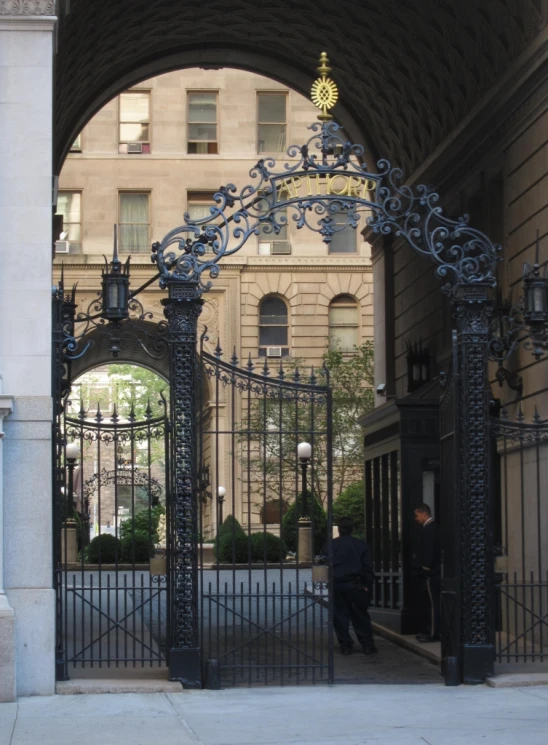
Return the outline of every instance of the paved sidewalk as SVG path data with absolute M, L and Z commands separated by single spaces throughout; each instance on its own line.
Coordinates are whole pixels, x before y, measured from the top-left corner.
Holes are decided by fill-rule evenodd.
M 384 685 L 295 688 L 241 689 L 217 691 L 192 691 L 173 694 L 124 694 L 64 696 L 22 699 L 16 704 L 0 704 L 0 745 L 370 745 L 545 745 L 548 741 L 548 688 L 491 689 L 483 686 L 451 688 L 430 684 L 421 686 Z

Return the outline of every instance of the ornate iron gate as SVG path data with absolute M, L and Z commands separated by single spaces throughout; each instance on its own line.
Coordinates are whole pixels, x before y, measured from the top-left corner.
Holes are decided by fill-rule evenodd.
M 55 576 L 57 599 L 57 677 L 65 680 L 74 670 L 83 668 L 166 666 L 170 634 L 168 609 L 170 589 L 165 564 L 166 538 L 169 533 L 169 517 L 166 524 L 166 508 L 169 504 L 169 459 L 166 403 L 163 399 L 155 416 L 149 403 L 143 419 L 137 422 L 133 408 L 125 418 L 119 415 L 115 406 L 109 415 L 103 414 L 99 406 L 91 417 L 81 406 L 79 412 L 71 414 L 68 400 L 60 426 L 61 471 L 58 475 L 59 493 L 56 501 Z
M 459 423 L 459 377 L 457 341 L 456 332 L 453 332 L 452 348 L 453 352 L 449 369 L 444 380 L 444 388 L 440 403 L 440 443 L 441 465 L 441 524 L 443 559 L 443 576 L 440 607 L 442 672 L 447 685 L 457 685 L 461 680 L 460 663 L 460 549 L 459 545 L 460 533 L 459 465 L 460 454 Z
M 278 363 L 277 377 L 271 377 L 266 358 L 256 369 L 251 360 L 243 370 L 234 355 L 229 362 L 222 361 L 219 348 L 214 357 L 201 351 L 201 406 L 199 434 L 200 498 L 199 612 L 201 647 L 207 685 L 215 686 L 216 669 L 220 673 L 216 684 L 233 685 L 317 683 L 333 681 L 332 607 L 325 566 L 323 578 L 310 561 L 324 549 L 329 556 L 332 530 L 331 393 L 326 371 L 305 376 L 296 369 L 286 370 Z M 305 440 L 313 447 L 310 462 L 299 462 L 296 445 Z
M 532 422 L 527 422 L 520 410 L 517 420 L 513 421 L 504 416 L 490 420 L 496 448 L 493 485 L 493 499 L 496 516 L 496 540 L 498 544 L 496 597 L 497 611 L 496 658 L 499 663 L 543 662 L 548 656 L 548 550 L 542 529 L 546 522 L 546 508 L 543 502 L 547 474 L 546 467 L 546 452 L 548 445 L 548 422 L 542 421 L 536 412 Z

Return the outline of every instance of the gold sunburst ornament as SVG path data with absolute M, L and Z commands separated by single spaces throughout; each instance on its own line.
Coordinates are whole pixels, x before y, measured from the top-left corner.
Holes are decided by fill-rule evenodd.
M 314 105 L 320 109 L 322 113 L 317 116 L 320 121 L 330 121 L 333 117 L 328 111 L 334 107 L 338 99 L 338 89 L 336 84 L 331 78 L 327 77 L 331 70 L 329 66 L 329 61 L 326 53 L 322 52 L 320 56 L 320 63 L 317 71 L 321 76 L 314 81 L 311 90 L 311 99 Z

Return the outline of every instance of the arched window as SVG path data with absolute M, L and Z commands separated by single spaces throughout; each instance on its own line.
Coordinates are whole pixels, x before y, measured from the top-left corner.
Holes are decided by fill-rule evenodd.
M 259 311 L 259 356 L 286 356 L 288 353 L 288 312 L 286 304 L 280 297 L 270 295 L 266 297 L 261 301 Z M 276 354 L 273 355 L 266 352 L 268 347 L 273 348 L 281 348 L 280 355 Z
M 358 316 L 358 307 L 356 302 L 350 295 L 342 295 L 333 299 L 329 307 L 329 343 L 330 349 L 336 349 L 343 352 L 352 352 L 358 344 L 358 333 L 359 329 Z

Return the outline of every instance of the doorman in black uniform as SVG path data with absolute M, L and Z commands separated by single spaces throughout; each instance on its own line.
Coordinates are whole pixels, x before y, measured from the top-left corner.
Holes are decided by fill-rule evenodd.
M 374 579 L 374 574 L 367 545 L 364 541 L 352 536 L 354 522 L 346 517 L 338 521 L 339 537 L 332 541 L 334 594 L 334 629 L 343 654 L 351 654 L 353 650 L 353 641 L 349 632 L 350 620 L 365 655 L 371 655 L 377 652 L 374 643 L 371 621 L 368 610 Z
M 414 510 L 415 521 L 422 526 L 422 541 L 419 572 L 426 580 L 427 590 L 429 601 L 429 621 L 427 633 L 417 635 L 417 640 L 422 643 L 440 641 L 440 606 L 441 584 L 441 552 L 439 527 L 432 515 L 430 507 L 424 503 Z

